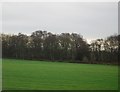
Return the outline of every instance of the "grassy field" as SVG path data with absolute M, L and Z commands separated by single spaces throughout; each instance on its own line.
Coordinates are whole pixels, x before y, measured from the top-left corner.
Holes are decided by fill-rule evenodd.
M 7 59 L 3 59 L 3 89 L 8 90 L 117 90 L 118 88 L 118 70 L 117 66 L 108 65 L 84 64 L 63 63 L 57 62 L 47 62 L 37 61 L 21 60 Z
M 2 59 L 0 59 L 0 92 L 2 89 Z

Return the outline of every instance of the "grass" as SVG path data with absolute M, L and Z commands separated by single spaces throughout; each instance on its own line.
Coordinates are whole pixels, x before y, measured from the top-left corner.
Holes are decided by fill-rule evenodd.
M 0 59 L 0 92 L 2 89 L 2 59 Z
M 35 61 L 23 60 L 7 59 L 3 59 L 3 90 L 117 90 L 118 88 L 118 68 L 119 67 L 110 65 L 84 64 L 64 63 L 56 62 L 51 62 Z

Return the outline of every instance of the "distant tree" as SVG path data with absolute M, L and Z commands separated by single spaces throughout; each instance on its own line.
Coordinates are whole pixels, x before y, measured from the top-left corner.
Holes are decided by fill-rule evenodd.
M 89 46 L 84 40 L 81 35 L 73 33 L 72 36 L 72 49 L 73 53 L 72 58 L 75 58 L 75 60 L 79 60 L 82 61 L 84 57 L 87 57 L 88 59 L 89 55 Z
M 74 33 L 67 33 L 55 34 L 45 31 L 40 30 L 33 32 L 30 36 L 20 33 L 16 35 L 2 34 L 0 34 L 0 39 L 2 42 L 2 57 L 5 58 L 27 59 L 46 60 L 57 61 L 61 61 L 66 62 L 64 61 L 81 62 L 86 61 L 89 63 L 118 63 L 118 58 L 120 42 L 120 35 L 114 35 L 110 36 L 105 39 L 97 39 L 95 40 L 90 44 L 87 43 L 80 34 Z
M 30 37 L 31 37 L 32 53 L 34 54 L 32 54 L 32 58 L 41 59 L 42 58 L 43 48 L 43 31 L 39 30 L 34 32 L 33 32 Z
M 44 48 L 44 52 L 46 52 L 45 55 L 46 58 L 51 60 L 55 60 L 59 58 L 59 53 L 56 51 L 59 51 L 59 45 L 57 36 L 51 33 L 48 33 L 48 35 L 44 41 L 44 45 L 43 43 Z
M 10 53 L 9 49 L 10 51 L 9 45 L 10 35 L 1 34 L 2 38 L 1 36 L 2 40 L 2 57 L 5 58 L 9 58 L 12 53 Z
M 71 50 L 70 46 L 71 42 L 70 38 L 70 34 L 68 33 L 62 33 L 59 37 L 59 43 L 61 51 L 61 58 L 64 60 L 69 60 L 70 58 L 70 48 Z
M 93 60 L 97 62 L 98 63 L 100 63 L 102 61 L 103 62 L 116 63 L 118 60 L 118 36 L 117 35 L 114 35 L 107 37 L 107 39 L 98 39 L 92 42 L 90 46 L 91 50 L 91 60 Z
M 109 55 L 108 54 L 109 59 L 108 57 L 109 61 L 113 62 L 117 62 L 118 60 L 118 36 L 116 35 L 111 35 L 113 36 L 109 36 L 105 41 L 106 43 L 104 44 L 108 46 L 105 46 L 105 48 L 107 52 Z

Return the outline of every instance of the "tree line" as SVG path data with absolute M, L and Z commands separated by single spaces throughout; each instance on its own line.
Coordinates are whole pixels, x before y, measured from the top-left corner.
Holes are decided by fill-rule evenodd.
M 105 39 L 97 39 L 91 42 L 93 43 L 89 44 L 88 44 L 81 34 L 73 33 L 68 33 L 54 34 L 50 32 L 38 30 L 38 31 L 33 32 L 30 36 L 20 33 L 17 35 L 1 34 L 0 36 L 2 43 L 2 57 L 5 58 L 25 59 L 36 60 L 44 60 L 57 61 L 66 62 L 66 61 L 70 62 L 74 62 L 93 63 L 117 63 L 118 61 L 118 38 L 120 36 L 116 35 L 114 35 L 110 36 Z

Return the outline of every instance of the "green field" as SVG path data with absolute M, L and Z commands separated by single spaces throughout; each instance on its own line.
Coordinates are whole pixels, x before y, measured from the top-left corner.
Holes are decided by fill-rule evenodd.
M 118 88 L 118 67 L 116 66 L 110 65 L 106 65 L 88 64 L 78 64 L 70 63 L 52 62 L 35 61 L 25 60 L 21 60 L 7 59 L 3 59 L 3 91 L 4 89 L 7 90 L 117 90 Z

